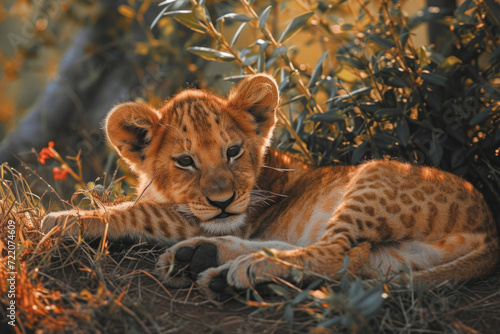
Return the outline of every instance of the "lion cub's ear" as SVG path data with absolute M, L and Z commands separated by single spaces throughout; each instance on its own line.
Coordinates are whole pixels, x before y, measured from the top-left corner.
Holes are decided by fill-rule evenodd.
M 257 133 L 267 138 L 271 133 L 276 121 L 275 111 L 279 103 L 279 92 L 277 83 L 273 77 L 264 73 L 260 73 L 248 77 L 239 83 L 236 87 L 232 89 L 228 98 L 230 106 L 236 109 L 241 109 L 247 111 L 252 115 L 257 125 Z
M 127 102 L 115 106 L 109 113 L 105 122 L 105 127 L 108 141 L 112 148 L 118 152 L 120 156 L 130 163 L 135 170 L 141 165 L 145 158 L 145 152 L 152 140 L 158 127 L 159 114 L 156 110 L 144 104 L 133 102 Z

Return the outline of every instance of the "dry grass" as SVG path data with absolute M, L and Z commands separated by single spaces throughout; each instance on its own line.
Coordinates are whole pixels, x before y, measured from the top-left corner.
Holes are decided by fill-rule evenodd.
M 44 332 L 99 333 L 124 333 L 129 332 L 152 333 L 249 333 L 253 332 L 266 333 L 336 333 L 340 332 L 377 333 L 496 333 L 500 325 L 500 273 L 482 281 L 454 287 L 444 284 L 432 287 L 398 287 L 384 284 L 382 280 L 367 287 L 355 280 L 345 278 L 341 283 L 325 281 L 300 289 L 278 281 L 265 290 L 273 292 L 262 297 L 248 292 L 223 303 L 208 300 L 198 292 L 195 286 L 188 289 L 168 289 L 159 282 L 154 273 L 155 258 L 162 252 L 153 245 L 121 242 L 102 244 L 102 240 L 88 241 L 79 238 L 69 239 L 43 235 L 39 228 L 40 221 L 45 213 L 37 196 L 32 194 L 28 183 L 20 173 L 2 165 L 0 183 L 0 238 L 2 249 L 2 268 L 0 274 L 1 331 L 14 328 L 7 325 L 6 308 L 8 304 L 7 261 L 8 220 L 16 222 L 16 332 L 27 333 L 40 329 Z

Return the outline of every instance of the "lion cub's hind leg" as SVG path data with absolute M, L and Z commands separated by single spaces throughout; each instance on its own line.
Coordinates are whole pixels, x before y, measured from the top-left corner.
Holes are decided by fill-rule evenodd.
M 403 269 L 405 264 L 413 270 L 413 281 L 429 283 L 446 281 L 459 282 L 487 275 L 491 272 L 492 264 L 498 263 L 498 243 L 496 239 L 481 235 L 469 233 L 451 235 L 435 241 L 426 242 L 414 240 L 405 240 L 397 242 L 377 245 L 372 250 L 370 257 L 370 266 L 377 269 L 380 273 L 397 272 Z
M 443 258 L 442 262 L 431 267 L 416 272 L 414 276 L 414 280 L 428 283 L 445 281 L 458 282 L 479 278 L 489 275 L 495 269 L 499 259 L 499 247 L 498 240 L 495 236 L 491 237 L 486 234 L 463 233 L 449 236 L 440 240 L 428 243 L 429 246 L 437 250 L 442 254 Z

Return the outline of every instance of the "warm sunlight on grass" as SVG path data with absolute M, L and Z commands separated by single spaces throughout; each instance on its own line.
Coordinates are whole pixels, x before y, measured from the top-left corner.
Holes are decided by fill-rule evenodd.
M 56 234 L 42 235 L 39 225 L 45 211 L 22 174 L 4 164 L 1 169 L 0 206 L 0 233 L 3 255 L 0 275 L 1 305 L 7 305 L 15 299 L 16 331 L 24 334 L 41 327 L 47 332 L 115 332 L 136 331 L 154 334 L 171 328 L 181 331 L 219 330 L 223 332 L 244 328 L 251 332 L 289 327 L 297 332 L 331 333 L 332 326 L 342 331 L 365 332 L 371 328 L 377 328 L 381 331 L 394 332 L 415 326 L 440 329 L 446 332 L 471 330 L 471 325 L 481 328 L 483 319 L 500 322 L 499 281 L 497 277 L 469 286 L 455 288 L 445 284 L 432 287 L 401 287 L 390 282 L 391 278 L 384 278 L 368 283 L 346 276 L 339 282 L 321 279 L 308 286 L 299 288 L 279 278 L 262 291 L 239 296 L 223 304 L 205 299 L 194 286 L 187 289 L 166 289 L 155 276 L 154 265 L 160 250 L 149 244 L 116 243 L 109 245 L 99 240 L 91 242 L 78 238 L 63 239 Z M 9 245 L 5 243 L 13 233 L 16 255 L 14 261 L 5 256 Z M 9 278 L 13 269 L 15 273 L 15 297 L 9 298 Z M 9 221 L 15 221 L 15 233 L 9 232 Z M 117 198 L 107 198 L 109 204 Z M 5 307 L 1 316 L 7 316 Z M 69 179 L 62 182 L 79 182 Z M 12 263 L 15 268 L 6 270 Z

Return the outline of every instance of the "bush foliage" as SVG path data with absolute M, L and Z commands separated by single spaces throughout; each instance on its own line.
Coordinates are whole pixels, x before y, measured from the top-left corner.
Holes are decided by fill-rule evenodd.
M 239 75 L 226 76 L 226 80 L 235 81 L 247 74 L 264 71 L 274 74 L 279 80 L 282 101 L 279 119 L 282 129 L 278 131 L 276 145 L 281 149 L 301 155 L 310 162 L 319 165 L 338 163 L 358 163 L 370 158 L 393 157 L 414 163 L 436 166 L 464 177 L 485 193 L 490 204 L 500 203 L 500 117 L 499 113 L 500 93 L 496 88 L 499 83 L 500 49 L 500 6 L 492 0 L 464 1 L 451 17 L 444 18 L 442 22 L 450 27 L 449 35 L 442 46 L 417 46 L 412 39 L 412 30 L 427 18 L 429 11 L 425 10 L 412 17 L 405 15 L 398 0 L 380 0 L 378 11 L 370 10 L 369 1 L 358 1 L 359 14 L 350 24 L 341 16 L 343 11 L 353 12 L 353 6 L 346 1 L 297 2 L 295 7 L 288 8 L 290 1 L 241 1 L 235 6 L 216 7 L 203 1 L 175 1 L 167 0 L 157 20 L 163 15 L 170 16 L 195 32 L 212 38 L 212 47 L 196 46 L 196 39 L 187 50 L 210 61 L 231 62 L 237 65 Z M 294 36 L 307 35 L 306 45 L 319 44 L 323 50 L 314 67 L 298 63 L 296 55 L 307 50 L 298 50 L 294 44 Z M 254 40 L 241 44 L 242 37 L 255 36 Z M 227 27 L 238 26 L 227 34 Z

